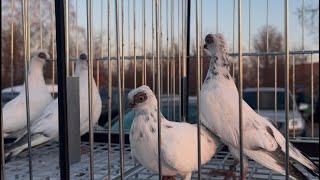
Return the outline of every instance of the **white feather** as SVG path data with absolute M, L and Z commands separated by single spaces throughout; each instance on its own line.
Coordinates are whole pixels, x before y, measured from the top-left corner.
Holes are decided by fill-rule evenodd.
M 201 122 L 218 136 L 222 142 L 229 146 L 229 149 L 234 149 L 232 152 L 235 157 L 238 157 L 239 148 L 239 96 L 238 91 L 234 82 L 230 77 L 228 65 L 229 63 L 227 52 L 225 48 L 226 44 L 222 35 L 208 35 L 205 53 L 211 57 L 210 67 L 208 71 L 207 77 L 202 87 L 200 95 L 200 100 Z M 285 139 L 281 133 L 266 119 L 255 112 L 246 102 L 242 100 L 243 130 L 243 140 L 244 154 L 261 164 L 282 174 L 284 174 L 284 167 L 275 164 L 274 159 L 268 154 L 274 152 L 279 146 L 282 152 L 285 152 Z M 297 149 L 291 145 L 289 153 L 290 157 L 296 160 L 313 171 L 318 171 L 317 167 L 310 161 L 300 153 Z
M 31 126 L 31 136 L 39 134 L 42 136 L 38 136 L 34 139 L 32 139 L 32 147 L 46 142 L 52 140 L 56 140 L 59 134 L 58 119 L 58 97 L 48 105 L 44 110 L 39 117 Z M 87 62 L 78 60 L 76 67 L 75 76 L 79 77 L 80 87 L 80 135 L 82 135 L 89 130 L 89 121 L 88 98 L 88 71 Z M 101 112 L 101 99 L 96 85 L 94 79 L 92 79 L 92 102 L 93 108 L 92 120 L 94 125 L 97 122 L 100 116 Z M 10 149 L 10 151 L 6 153 L 8 154 L 16 155 L 28 147 L 25 144 L 27 143 L 26 138 L 21 137 L 13 143 L 20 144 L 24 144 Z M 25 136 L 27 135 L 25 131 Z M 25 142 L 20 142 L 22 140 Z
M 43 75 L 43 67 L 45 63 L 45 60 L 38 57 L 38 53 L 45 51 L 36 51 L 32 57 L 28 74 L 29 92 L 30 121 L 31 122 L 38 118 L 40 114 L 49 103 L 53 100 L 46 86 Z M 6 104 L 4 106 L 2 110 L 3 114 L 3 130 L 5 138 L 11 137 L 16 138 L 22 135 L 25 129 L 27 124 L 26 103 L 26 99 L 25 84 L 23 87 L 19 95 L 15 98 Z M 47 59 L 50 56 L 47 54 Z
M 192 171 L 197 170 L 197 161 L 198 157 L 197 152 L 197 126 L 188 123 L 178 122 L 173 122 L 166 120 L 161 114 L 161 152 L 162 174 L 168 176 L 179 174 L 183 176 L 186 179 L 190 179 Z M 129 100 L 134 99 L 134 95 L 140 92 L 144 92 L 148 95 L 148 100 L 141 104 L 137 104 L 134 110 L 135 115 L 130 132 L 130 143 L 132 151 L 132 154 L 136 160 L 140 162 L 146 168 L 155 172 L 158 172 L 158 143 L 157 112 L 157 101 L 152 91 L 146 86 L 142 86 L 130 92 L 128 96 Z M 210 134 L 203 129 L 201 131 L 201 160 L 202 164 L 208 162 L 215 153 L 219 142 L 216 138 L 209 135 Z

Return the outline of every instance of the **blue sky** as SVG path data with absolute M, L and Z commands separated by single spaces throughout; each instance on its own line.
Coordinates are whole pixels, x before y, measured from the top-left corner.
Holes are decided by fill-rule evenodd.
M 267 23 L 267 1 L 269 2 L 269 24 L 277 27 L 280 32 L 284 33 L 284 1 L 282 0 L 251 0 L 251 40 L 257 34 L 258 30 Z M 219 32 L 223 33 L 228 42 L 230 47 L 232 48 L 233 26 L 233 6 L 234 0 L 218 0 L 218 20 Z M 289 16 L 290 20 L 290 38 L 290 48 L 297 48 L 301 47 L 302 31 L 301 25 L 298 21 L 297 10 L 302 4 L 302 0 L 290 0 L 289 3 L 290 12 Z M 203 6 L 203 37 L 208 33 L 215 33 L 217 24 L 216 17 L 216 4 L 217 0 L 202 0 Z M 128 44 L 128 35 L 130 31 L 130 40 L 132 43 L 133 33 L 132 27 L 133 23 L 133 5 L 134 0 L 124 0 L 125 30 L 124 29 L 126 45 Z M 249 0 L 243 0 L 243 39 L 245 51 L 248 51 L 249 33 Z M 136 35 L 138 47 L 141 51 L 142 31 L 142 4 L 143 0 L 136 0 L 136 12 L 137 28 Z M 96 35 L 100 34 L 101 24 L 101 0 L 93 0 L 94 31 Z M 147 48 L 151 47 L 151 6 L 152 8 L 151 0 L 146 0 L 146 34 Z M 86 0 L 78 0 L 78 22 L 84 27 L 86 27 Z M 305 49 L 319 49 L 318 42 L 315 41 L 313 36 L 311 36 L 307 27 L 305 27 Z M 162 0 L 163 6 L 163 27 L 164 43 L 166 43 L 167 22 L 166 11 L 166 4 L 167 0 Z M 177 40 L 178 28 L 178 0 L 175 0 L 174 17 L 175 40 Z M 103 29 L 106 30 L 107 16 L 107 0 L 102 0 L 104 9 L 103 10 Z M 192 14 L 192 40 L 195 40 L 195 1 L 193 1 Z M 111 0 L 111 25 L 112 33 L 114 36 L 114 0 Z M 235 49 L 237 49 L 237 11 L 235 17 Z M 311 4 L 314 6 L 318 6 L 319 0 L 305 0 L 306 5 Z M 130 4 L 130 30 L 128 30 L 128 1 Z M 70 0 L 74 7 L 75 7 L 75 0 Z M 237 10 L 237 0 L 236 3 L 236 12 Z M 170 14 L 168 18 L 172 18 Z M 104 36 L 108 36 L 105 32 Z M 171 32 L 169 28 L 169 33 Z

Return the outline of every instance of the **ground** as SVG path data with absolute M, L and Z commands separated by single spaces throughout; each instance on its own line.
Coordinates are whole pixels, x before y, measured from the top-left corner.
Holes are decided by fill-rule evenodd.
M 42 146 L 34 148 L 32 150 L 33 162 L 32 160 L 33 168 L 33 175 L 35 180 L 41 179 L 50 180 L 55 179 L 59 179 L 59 156 L 58 143 L 54 142 L 50 142 Z M 28 159 L 25 153 L 5 165 L 5 179 L 9 180 L 16 179 L 28 179 Z M 94 179 L 103 179 L 107 177 L 108 173 L 107 162 L 108 162 L 107 153 L 107 143 L 95 143 L 94 148 Z M 233 159 L 229 152 L 222 150 L 220 150 L 208 164 L 202 166 L 202 179 L 223 179 L 223 177 L 216 177 L 208 176 L 208 172 L 213 168 L 228 168 L 233 161 Z M 125 179 L 158 179 L 157 174 L 151 172 L 139 166 L 135 168 L 133 161 L 130 154 L 130 147 L 126 146 L 125 149 L 125 164 L 124 168 L 129 176 Z M 284 179 L 284 177 L 267 169 L 252 161 L 249 162 L 249 175 L 250 179 Z M 71 165 L 71 179 L 88 179 L 89 160 L 88 153 L 81 155 L 81 162 Z M 112 164 L 111 171 L 111 177 L 116 178 L 119 174 L 119 145 L 115 144 L 112 144 L 111 155 L 112 159 L 110 159 Z M 83 142 L 81 147 L 89 147 L 88 144 Z M 197 179 L 197 172 L 194 172 L 192 178 Z M 319 160 L 319 157 L 313 158 L 318 164 Z M 237 170 L 239 174 L 239 166 Z

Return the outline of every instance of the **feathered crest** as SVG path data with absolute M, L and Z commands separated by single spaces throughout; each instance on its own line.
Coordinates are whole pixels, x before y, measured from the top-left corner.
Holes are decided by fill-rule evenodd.
M 212 36 L 214 39 L 215 44 L 216 48 L 218 54 L 220 54 L 223 60 L 227 62 L 225 63 L 229 63 L 228 46 L 223 35 L 219 33 L 216 34 Z

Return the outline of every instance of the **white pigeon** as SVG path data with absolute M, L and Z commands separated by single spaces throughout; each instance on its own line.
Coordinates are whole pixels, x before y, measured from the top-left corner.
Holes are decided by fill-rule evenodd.
M 129 92 L 128 97 L 130 107 L 134 109 L 135 117 L 134 115 L 133 123 L 130 130 L 130 139 L 131 151 L 133 158 L 143 165 L 145 168 L 158 173 L 158 147 L 157 104 L 157 100 L 151 89 L 148 86 L 144 85 Z M 166 120 L 164 116 L 161 113 L 161 155 L 162 175 L 167 176 L 174 176 L 179 173 L 185 180 L 191 179 L 192 171 L 198 170 L 197 161 L 198 157 L 197 152 L 197 126 L 188 123 L 180 122 L 174 122 Z M 201 160 L 202 164 L 207 163 L 216 152 L 219 142 L 215 137 L 210 135 L 206 130 L 202 129 L 201 134 Z
M 46 62 L 50 57 L 45 51 L 41 50 L 34 53 L 33 54 L 31 59 L 30 68 L 28 72 L 29 94 L 30 117 L 30 121 L 32 124 L 32 121 L 39 117 L 40 114 L 44 109 L 53 99 L 51 95 L 46 86 L 45 81 L 43 75 L 43 67 L 46 63 Z M 4 138 L 16 138 L 22 135 L 25 129 L 27 124 L 26 103 L 26 99 L 25 84 L 17 97 L 5 104 L 2 110 L 3 114 L 3 126 Z
M 240 159 L 239 146 L 239 96 L 237 88 L 229 73 L 229 67 L 230 65 L 227 45 L 222 34 L 208 34 L 205 39 L 204 51 L 206 55 L 210 57 L 210 64 L 208 72 L 200 93 L 200 110 L 201 122 L 213 133 L 219 137 L 221 141 L 227 145 L 231 153 L 236 159 L 235 166 Z M 256 113 L 245 101 L 242 101 L 243 119 L 243 139 L 245 175 L 248 169 L 247 156 L 266 167 L 282 174 L 285 174 L 285 139 L 283 135 L 265 118 Z M 306 157 L 301 154 L 290 142 L 289 154 L 291 159 L 298 162 L 311 172 L 318 175 L 319 171 L 317 166 Z M 290 161 L 290 177 L 297 179 L 304 179 L 306 178 Z
M 31 126 L 31 141 L 32 146 L 36 146 L 42 144 L 51 140 L 57 140 L 59 134 L 58 119 L 58 98 L 48 105 L 39 117 Z M 87 57 L 84 53 L 80 55 L 80 60 L 77 61 L 76 64 L 75 76 L 79 77 L 80 93 L 80 135 L 82 135 L 87 132 L 88 132 L 89 128 L 88 90 L 88 72 Z M 6 147 L 6 158 L 8 161 L 11 157 L 15 156 L 24 150 L 28 148 L 28 143 L 27 145 L 28 137 L 26 130 L 25 134 L 14 142 Z M 92 110 L 93 108 L 92 116 L 93 125 L 97 122 L 100 116 L 101 112 L 101 98 L 97 87 L 95 82 L 92 77 Z

